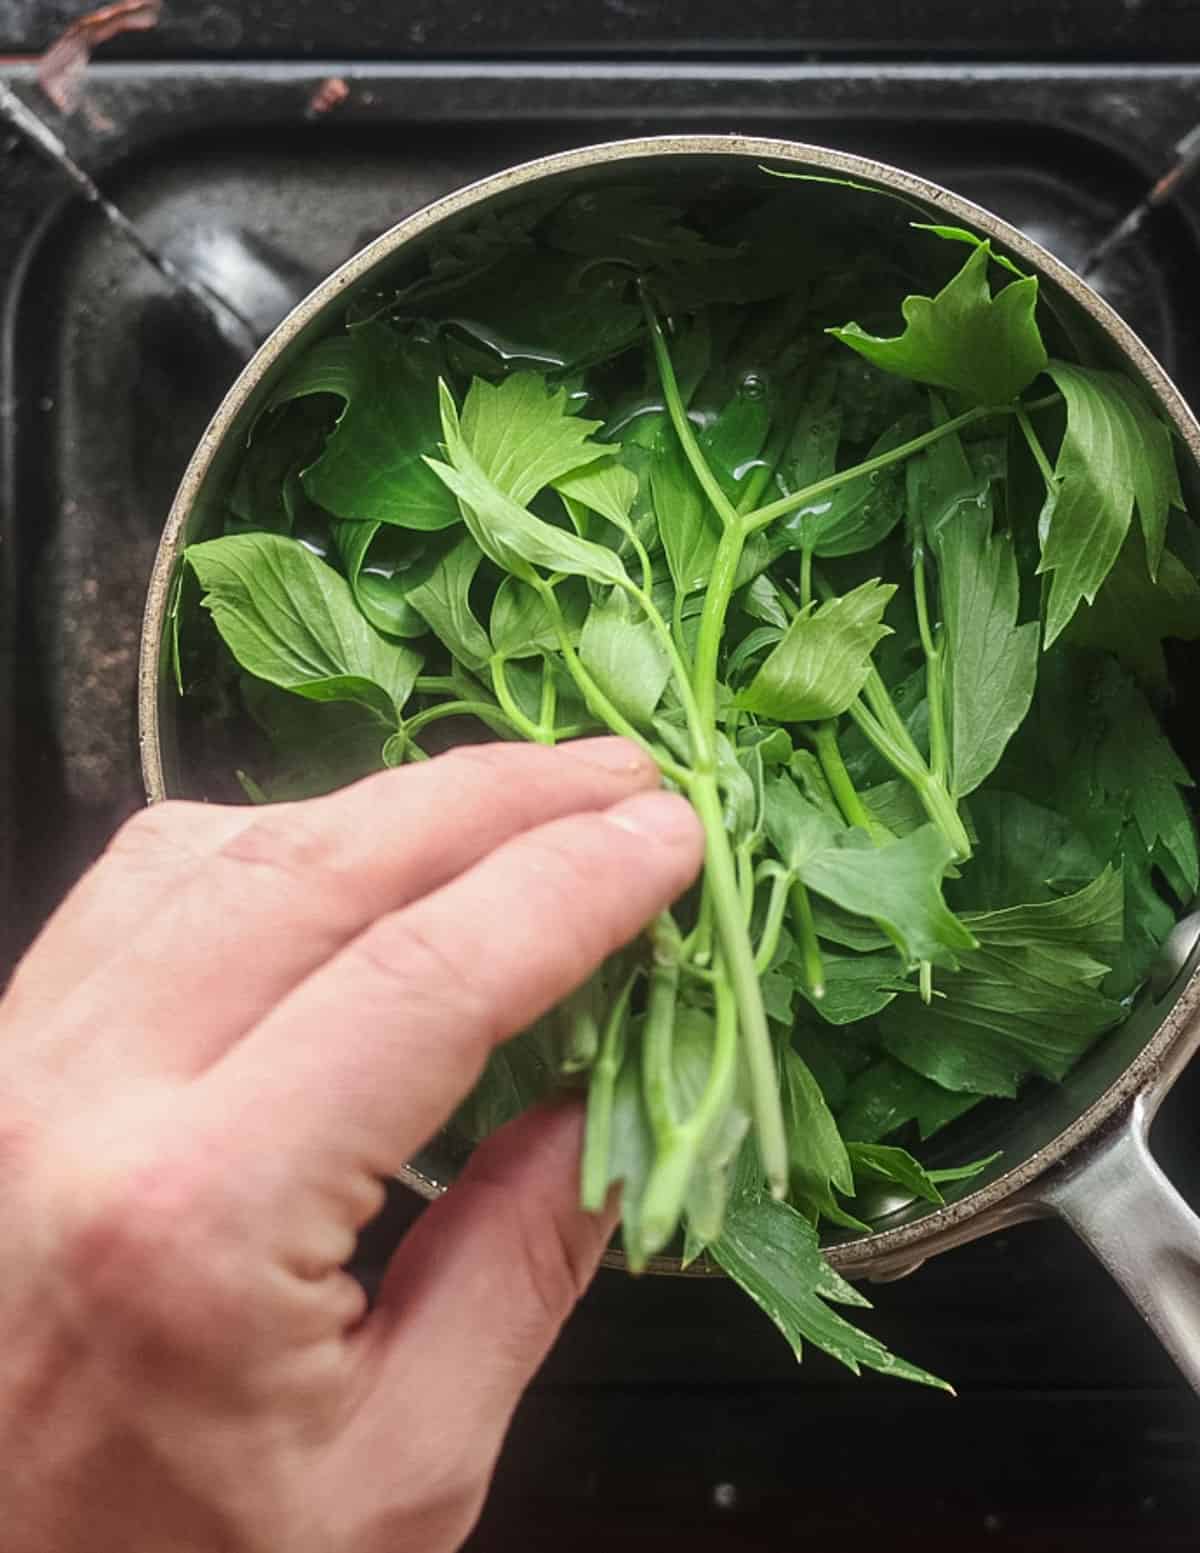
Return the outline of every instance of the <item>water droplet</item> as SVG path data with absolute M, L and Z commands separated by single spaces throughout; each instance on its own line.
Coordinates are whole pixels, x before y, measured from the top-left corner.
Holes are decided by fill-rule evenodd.
M 767 383 L 765 378 L 757 372 L 747 372 L 740 383 L 740 393 L 745 398 L 753 400 L 763 399 L 767 392 Z

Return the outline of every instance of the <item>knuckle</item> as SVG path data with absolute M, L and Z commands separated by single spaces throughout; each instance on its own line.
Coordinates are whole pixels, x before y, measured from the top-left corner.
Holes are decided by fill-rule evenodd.
M 240 867 L 280 877 L 288 886 L 301 885 L 308 891 L 314 887 L 341 889 L 344 883 L 341 861 L 342 851 L 336 830 L 313 822 L 297 805 L 286 814 L 265 814 L 225 842 L 220 849 L 221 858 Z
M 196 1152 L 186 1152 L 150 1159 L 118 1172 L 93 1188 L 85 1202 L 67 1205 L 58 1234 L 58 1280 L 62 1293 L 86 1319 L 117 1323 L 148 1335 L 177 1332 L 195 1319 L 208 1329 L 229 1319 L 237 1305 L 222 1271 L 228 1264 L 228 1226 L 221 1224 L 210 1185 L 210 1171 Z
M 136 811 L 123 822 L 108 844 L 107 851 L 109 856 L 138 859 L 147 855 L 154 857 L 165 851 L 176 852 L 182 836 L 186 836 L 195 810 L 201 806 L 181 800 L 166 800 Z

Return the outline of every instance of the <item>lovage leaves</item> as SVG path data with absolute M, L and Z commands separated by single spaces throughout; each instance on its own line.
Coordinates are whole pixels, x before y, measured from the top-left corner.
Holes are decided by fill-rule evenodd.
M 483 409 L 471 413 L 472 396 L 483 390 L 500 393 L 476 379 L 461 423 L 450 391 L 442 385 L 442 424 L 448 462 L 427 458 L 428 467 L 458 496 L 466 525 L 482 551 L 505 570 L 527 580 L 532 566 L 577 575 L 602 583 L 622 584 L 629 580 L 615 552 L 537 517 L 508 493 L 476 458 L 465 428 L 470 426 L 481 442 L 483 455 L 496 475 L 524 494 L 531 484 L 513 449 L 522 447 L 541 484 L 593 461 L 600 449 L 577 430 L 581 423 L 564 427 L 562 423 L 576 420 L 559 413 L 538 437 L 519 422 L 497 426 L 491 398 Z M 514 396 L 515 404 L 528 407 L 532 401 Z M 565 395 L 558 402 L 560 411 Z
M 1009 282 L 993 298 L 989 282 L 990 245 L 984 241 L 972 252 L 959 272 L 935 297 L 908 296 L 901 309 L 907 326 L 903 334 L 892 339 L 871 335 L 854 322 L 830 331 L 841 341 L 889 372 L 960 394 L 973 404 L 1002 405 L 1011 402 L 1046 367 L 1047 357 L 1035 317 L 1038 284 L 1035 277 Z
M 871 655 L 879 641 L 890 631 L 881 620 L 896 587 L 873 580 L 818 606 L 811 604 L 801 611 L 737 702 L 745 709 L 786 723 L 828 719 L 841 714 L 854 701 L 871 671 Z
M 950 734 L 951 789 L 957 797 L 972 792 L 994 769 L 1011 737 L 1023 721 L 1031 705 L 1037 670 L 1039 628 L 1036 622 L 1017 625 L 1021 589 L 1012 539 L 993 530 L 990 505 L 967 499 L 941 526 L 935 544 L 945 628 L 946 683 Z
M 1038 570 L 1051 576 L 1045 609 L 1047 647 L 1071 621 L 1082 599 L 1091 604 L 1120 554 L 1136 505 L 1145 541 L 1150 577 L 1156 576 L 1162 553 L 1169 507 L 1180 503 L 1170 435 L 1130 385 L 1116 373 L 1055 361 L 1046 368 L 1064 397 L 1067 422 L 1053 472 L 1053 482 L 1040 520 L 1041 562 Z
M 357 701 L 399 721 L 421 665 L 420 655 L 381 636 L 358 611 L 347 581 L 298 541 L 277 535 L 253 533 L 190 545 L 184 555 L 204 591 L 203 601 L 227 646 L 243 669 L 262 680 L 318 701 Z

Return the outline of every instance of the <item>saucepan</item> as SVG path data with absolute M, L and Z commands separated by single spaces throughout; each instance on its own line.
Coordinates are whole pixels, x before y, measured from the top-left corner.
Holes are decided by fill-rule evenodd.
M 1200 1042 L 1200 919 L 1198 912 L 1175 926 L 1156 971 L 1125 1025 L 1099 1044 L 1062 1085 L 1041 1087 L 970 1120 L 973 1154 L 998 1153 L 987 1173 L 952 1190 L 942 1208 L 914 1202 L 882 1203 L 872 1233 L 835 1239 L 828 1247 L 829 1260 L 847 1276 L 886 1280 L 912 1270 L 930 1256 L 1024 1220 L 1055 1215 L 1069 1224 L 1116 1278 L 1195 1388 L 1200 1391 L 1200 1221 L 1156 1164 L 1147 1137 L 1158 1106 Z M 775 140 L 729 135 L 646 138 L 564 152 L 506 171 L 462 189 L 400 222 L 319 285 L 280 325 L 250 361 L 214 416 L 183 478 L 162 538 L 149 590 L 140 663 L 139 714 L 145 784 L 150 801 L 202 791 L 203 783 L 181 755 L 179 699 L 168 668 L 169 602 L 183 545 L 216 531 L 233 464 L 273 386 L 300 354 L 339 320 L 346 307 L 418 257 L 430 240 L 517 202 L 615 180 L 704 178 L 727 187 L 762 179 L 762 164 L 874 186 L 918 205 L 929 220 L 971 229 L 1035 273 L 1055 311 L 1115 365 L 1141 378 L 1178 434 L 1183 481 L 1195 501 L 1200 494 L 1200 428 L 1177 388 L 1141 341 L 1087 284 L 1026 236 L 983 208 L 906 171 L 834 150 Z M 449 1139 L 438 1139 L 404 1169 L 401 1179 L 428 1198 L 445 1189 L 461 1162 Z M 677 1272 L 679 1262 L 658 1257 L 652 1270 Z M 701 1259 L 689 1270 L 696 1277 L 712 1271 Z

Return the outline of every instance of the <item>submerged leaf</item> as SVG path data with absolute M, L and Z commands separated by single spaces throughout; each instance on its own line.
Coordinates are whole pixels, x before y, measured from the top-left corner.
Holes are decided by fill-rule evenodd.
M 272 403 L 310 394 L 337 394 L 345 404 L 319 458 L 304 471 L 302 481 L 309 498 L 329 512 L 346 519 L 373 520 L 418 529 L 439 529 L 458 523 L 457 505 L 424 463 L 424 456 L 437 444 L 439 428 L 437 386 L 441 357 L 432 341 L 414 336 L 407 338 L 383 323 L 365 323 L 347 336 L 324 341 L 277 388 Z

